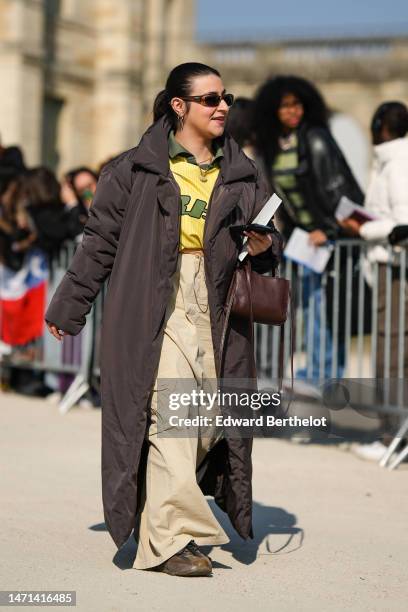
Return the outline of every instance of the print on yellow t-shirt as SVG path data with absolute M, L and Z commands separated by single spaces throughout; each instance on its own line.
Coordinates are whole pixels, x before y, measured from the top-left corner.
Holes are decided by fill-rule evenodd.
M 211 168 L 206 172 L 205 176 L 207 180 L 204 182 L 200 180 L 201 176 L 200 168 L 195 164 L 188 162 L 184 156 L 177 156 L 169 160 L 171 170 L 179 186 L 181 195 L 180 249 L 189 248 L 203 249 L 203 240 L 205 220 L 210 199 L 216 180 L 219 174 L 219 167 L 215 166 Z

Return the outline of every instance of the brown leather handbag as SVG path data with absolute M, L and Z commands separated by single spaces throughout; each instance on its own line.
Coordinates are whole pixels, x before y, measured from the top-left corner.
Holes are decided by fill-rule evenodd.
M 254 322 L 278 326 L 283 326 L 287 319 L 290 300 L 290 284 L 288 280 L 277 276 L 266 276 L 253 271 L 248 257 L 243 263 L 238 265 L 234 273 L 228 293 L 225 309 L 225 318 L 220 346 L 221 372 L 224 361 L 224 351 L 226 335 L 231 314 L 236 317 L 247 320 L 250 327 L 250 336 L 251 344 L 254 351 L 253 326 Z M 279 361 L 279 377 L 282 382 L 284 365 L 283 344 L 284 333 L 281 329 L 281 337 Z M 293 331 L 291 325 L 291 355 L 293 351 Z M 253 367 L 253 375 L 256 376 L 255 361 Z M 293 359 L 291 368 L 293 373 Z
M 230 313 L 237 317 L 246 319 L 252 322 L 274 325 L 282 325 L 287 321 L 290 292 L 290 284 L 288 280 L 277 276 L 265 276 L 253 271 L 249 260 L 242 265 L 236 268 L 227 299 L 227 311 L 230 306 Z

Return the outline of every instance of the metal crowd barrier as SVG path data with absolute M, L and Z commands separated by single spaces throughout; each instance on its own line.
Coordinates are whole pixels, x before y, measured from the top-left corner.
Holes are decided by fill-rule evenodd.
M 397 273 L 399 283 L 398 334 L 397 346 L 398 360 L 398 378 L 404 378 L 405 343 L 404 338 L 407 333 L 405 320 L 407 247 L 384 247 L 390 260 L 387 264 L 368 263 L 368 251 L 379 246 L 359 240 L 340 240 L 333 247 L 332 264 L 320 275 L 315 273 L 310 279 L 312 288 L 305 304 L 304 295 L 304 280 L 307 269 L 288 260 L 283 261 L 280 274 L 289 280 L 295 297 L 295 338 L 294 347 L 295 365 L 306 369 L 308 378 L 313 379 L 312 362 L 315 321 L 311 316 L 308 320 L 306 334 L 304 329 L 306 308 L 315 311 L 314 283 L 320 282 L 322 288 L 319 312 L 322 332 L 319 345 L 319 379 L 325 378 L 324 366 L 327 352 L 326 332 L 329 323 L 332 329 L 333 351 L 330 373 L 332 378 L 337 378 L 339 343 L 339 328 L 341 316 L 343 316 L 346 362 L 345 377 L 364 378 L 380 376 L 390 378 L 390 359 L 393 349 L 391 345 L 391 302 L 392 280 Z M 258 326 L 257 335 L 258 348 L 257 353 L 258 366 L 265 377 L 276 378 L 278 374 L 278 352 L 280 329 Z M 385 308 L 385 351 L 383 372 L 377 372 L 376 362 L 378 341 L 378 314 L 379 274 L 380 268 L 386 277 Z M 329 322 L 327 311 L 327 288 L 330 280 L 332 284 L 332 316 Z M 288 358 L 290 325 L 286 323 L 284 331 L 285 335 L 286 359 Z M 341 313 L 341 293 L 344 301 L 344 309 Z M 371 287 L 366 281 L 371 275 Z
M 408 342 L 407 245 L 393 247 L 383 243 L 370 243 L 360 240 L 338 240 L 333 246 L 333 254 L 325 271 L 321 274 L 312 273 L 301 265 L 285 259 L 281 267 L 281 275 L 291 281 L 293 301 L 295 396 L 298 373 L 309 385 L 311 389 L 331 382 L 342 382 L 361 391 L 359 407 L 375 413 L 398 417 L 402 423 L 381 463 L 382 467 L 388 464 L 400 441 L 408 433 L 408 414 L 406 408 L 408 397 Z M 255 333 L 258 374 L 264 383 L 278 379 L 280 335 L 284 334 L 286 377 L 289 378 L 290 326 L 289 320 L 282 329 L 258 325 Z M 397 466 L 408 454 L 406 446 L 390 465 L 391 469 Z M 376 261 L 380 249 L 384 262 Z
M 281 274 L 290 280 L 294 297 L 293 302 L 294 336 L 293 340 L 295 379 L 300 370 L 305 380 L 319 383 L 328 379 L 355 379 L 375 382 L 366 408 L 399 416 L 403 422 L 381 464 L 387 465 L 401 438 L 408 432 L 408 418 L 405 406 L 408 393 L 408 336 L 406 317 L 408 313 L 407 286 L 407 246 L 393 247 L 357 240 L 343 240 L 333 244 L 333 253 L 327 268 L 321 275 L 311 274 L 308 269 L 286 259 L 281 266 Z M 43 337 L 36 342 L 37 356 L 34 361 L 21 363 L 12 356 L 1 363 L 3 367 L 20 367 L 73 376 L 72 382 L 59 403 L 60 413 L 66 413 L 99 378 L 99 340 L 105 288 L 97 298 L 83 331 L 77 337 L 68 337 L 60 344 L 45 329 Z M 278 378 L 280 334 L 284 334 L 284 360 L 289 365 L 291 339 L 289 320 L 283 328 L 256 325 L 255 333 L 258 374 L 262 381 L 267 382 Z M 75 250 L 75 245 L 67 245 L 51 263 L 48 302 L 67 268 Z M 374 248 L 382 248 L 387 260 L 383 263 L 368 263 Z M 408 454 L 407 446 L 389 467 L 396 467 Z M 382 401 L 378 401 L 377 380 L 382 380 Z

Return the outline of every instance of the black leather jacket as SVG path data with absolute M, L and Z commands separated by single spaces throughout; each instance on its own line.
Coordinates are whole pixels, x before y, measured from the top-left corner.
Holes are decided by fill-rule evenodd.
M 362 205 L 364 200 L 364 196 L 345 159 L 343 154 L 328 129 L 323 127 L 311 127 L 303 124 L 298 133 L 298 149 L 299 163 L 297 175 L 298 186 L 315 221 L 315 229 L 322 229 L 330 239 L 344 237 L 342 230 L 336 221 L 334 214 L 341 197 L 346 196 L 356 203 Z M 295 212 L 289 200 L 282 191 L 274 186 L 272 180 L 272 187 L 283 198 L 283 204 L 279 210 L 279 218 L 283 226 L 284 236 L 289 236 L 294 227 L 299 226 Z

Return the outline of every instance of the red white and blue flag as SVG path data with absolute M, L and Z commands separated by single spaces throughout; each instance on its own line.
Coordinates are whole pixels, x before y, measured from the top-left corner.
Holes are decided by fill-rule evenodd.
M 46 294 L 49 271 L 46 254 L 38 250 L 33 250 L 27 254 L 22 268 L 17 273 L 0 263 L 0 340 L 11 346 L 19 346 L 24 345 L 43 335 L 44 325 L 44 316 L 46 304 Z

